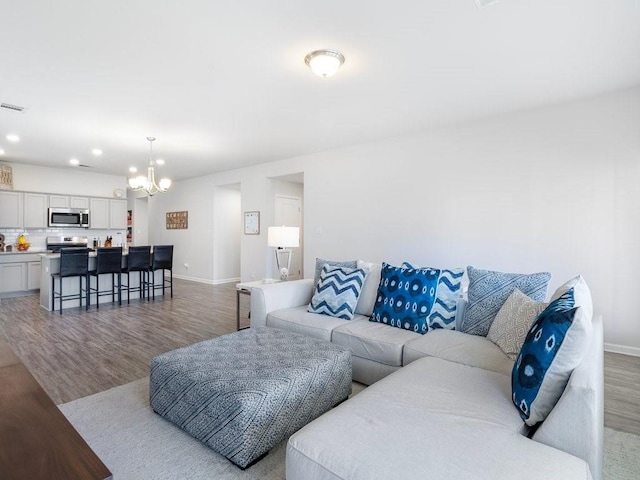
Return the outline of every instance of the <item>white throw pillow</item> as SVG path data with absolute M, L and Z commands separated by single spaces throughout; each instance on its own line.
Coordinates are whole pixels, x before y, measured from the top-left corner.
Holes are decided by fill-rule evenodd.
M 522 347 L 524 341 L 531 326 L 541 312 L 546 308 L 547 304 L 542 302 L 538 302 L 532 299 L 516 288 L 508 298 L 499 311 L 491 325 L 488 333 L 487 338 L 500 347 L 501 349 L 510 359 L 515 360 Z
M 372 263 L 359 260 L 357 262 L 357 268 L 362 269 L 368 272 L 361 291 L 356 308 L 356 313 L 371 317 L 373 310 L 376 299 L 377 292 L 380 282 L 382 265 L 379 263 Z

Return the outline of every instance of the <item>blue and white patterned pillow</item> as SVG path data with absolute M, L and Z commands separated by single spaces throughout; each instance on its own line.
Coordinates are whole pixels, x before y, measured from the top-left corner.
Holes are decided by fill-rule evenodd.
M 314 285 L 314 292 L 320 279 L 320 275 L 324 265 L 328 265 L 332 267 L 344 267 L 353 269 L 357 268 L 357 260 L 347 261 L 335 261 L 317 257 L 315 262 Z
M 551 277 L 550 273 L 546 272 L 527 274 L 506 273 L 479 269 L 469 266 L 467 270 L 469 279 L 468 296 L 468 304 L 465 310 L 461 330 L 465 333 L 482 336 L 486 336 L 493 321 L 501 307 L 514 290 L 518 289 L 533 300 L 540 302 L 545 300 L 548 283 Z
M 432 269 L 418 269 L 392 266 L 386 263 L 382 263 L 381 278 L 373 311 L 369 321 L 382 323 L 423 334 L 428 331 L 427 319 L 432 310 L 435 300 L 439 275 L 439 271 Z
M 308 312 L 327 315 L 348 320 L 353 318 L 358 298 L 360 294 L 366 273 L 363 269 L 357 269 L 342 267 L 335 267 L 325 264 L 322 269 L 320 274 L 320 278 L 315 290 L 312 300 L 308 307 Z
M 407 262 L 403 262 L 402 266 L 408 268 L 424 268 L 432 270 L 437 270 L 439 274 L 435 301 L 432 310 L 429 314 L 427 321 L 428 330 L 437 329 L 455 329 L 456 310 L 458 299 L 460 295 L 461 283 L 464 273 L 464 269 L 460 268 L 456 269 L 436 269 L 429 267 L 416 267 Z
M 576 277 L 558 289 L 553 300 L 534 322 L 530 329 L 512 370 L 512 400 L 526 424 L 532 426 L 544 420 L 554 407 L 566 387 L 570 374 L 582 360 L 590 341 L 592 326 L 592 304 L 590 292 L 582 277 Z

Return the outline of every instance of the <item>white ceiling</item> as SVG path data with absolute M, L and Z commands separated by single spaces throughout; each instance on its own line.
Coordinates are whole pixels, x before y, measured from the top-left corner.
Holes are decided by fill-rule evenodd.
M 505 0 L 478 10 L 473 0 L 326 0 L 322 2 L 245 0 L 239 1 L 102 0 L 22 1 L 0 0 L 0 102 L 24 106 L 22 114 L 0 108 L 0 160 L 65 168 L 73 156 L 97 172 L 126 175 L 131 164 L 143 172 L 148 162 L 148 135 L 155 136 L 154 152 L 167 161 L 157 174 L 178 180 L 430 128 L 435 126 L 599 94 L 640 84 L 640 2 L 636 0 Z M 335 78 L 316 78 L 304 64 L 304 55 L 317 48 L 337 48 L 347 59 Z M 7 133 L 18 133 L 22 141 L 14 144 L 4 139 Z M 99 159 L 90 154 L 95 146 L 105 151 Z

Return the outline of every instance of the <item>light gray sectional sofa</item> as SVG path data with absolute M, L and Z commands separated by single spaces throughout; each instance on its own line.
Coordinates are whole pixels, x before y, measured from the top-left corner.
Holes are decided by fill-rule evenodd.
M 486 338 L 453 330 L 433 330 L 424 335 L 369 321 L 377 286 L 375 282 L 365 283 L 354 319 L 347 320 L 306 312 L 315 288 L 312 279 L 256 286 L 251 295 L 251 325 L 274 327 L 301 333 L 349 347 L 352 353 L 354 381 L 371 386 L 292 435 L 287 446 L 287 480 L 383 479 L 592 479 L 601 480 L 603 447 L 603 345 L 601 316 L 594 316 L 590 347 L 581 362 L 571 375 L 563 394 L 546 419 L 533 430 L 526 427 L 512 401 L 511 375 L 514 363 L 496 344 Z

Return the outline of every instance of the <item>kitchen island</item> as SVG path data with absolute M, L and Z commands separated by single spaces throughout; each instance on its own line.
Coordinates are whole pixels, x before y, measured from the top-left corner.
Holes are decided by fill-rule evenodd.
M 60 269 L 60 253 L 45 253 L 40 255 L 41 263 L 40 292 L 40 306 L 51 312 L 52 291 L 51 278 L 51 273 L 59 273 Z M 78 294 L 78 277 L 64 278 L 64 294 Z M 100 278 L 100 290 L 107 290 L 111 288 L 111 275 L 107 274 L 103 274 Z M 138 272 L 133 272 L 129 275 L 132 288 L 137 288 L 140 283 L 140 277 Z M 63 303 L 63 310 L 80 306 L 78 300 L 65 300 Z M 96 260 L 96 252 L 89 252 L 89 270 L 95 269 Z M 155 272 L 155 280 L 156 284 L 162 285 L 162 269 Z M 111 303 L 111 298 L 108 294 L 107 296 L 98 297 L 100 303 Z M 127 264 L 127 252 L 123 252 L 122 265 L 123 269 Z M 140 297 L 139 292 L 132 291 L 129 296 L 132 299 Z M 95 306 L 96 302 L 96 294 L 91 295 L 90 303 Z M 122 301 L 126 303 L 126 291 L 122 291 Z M 56 312 L 60 308 L 58 299 L 56 299 L 55 308 Z

